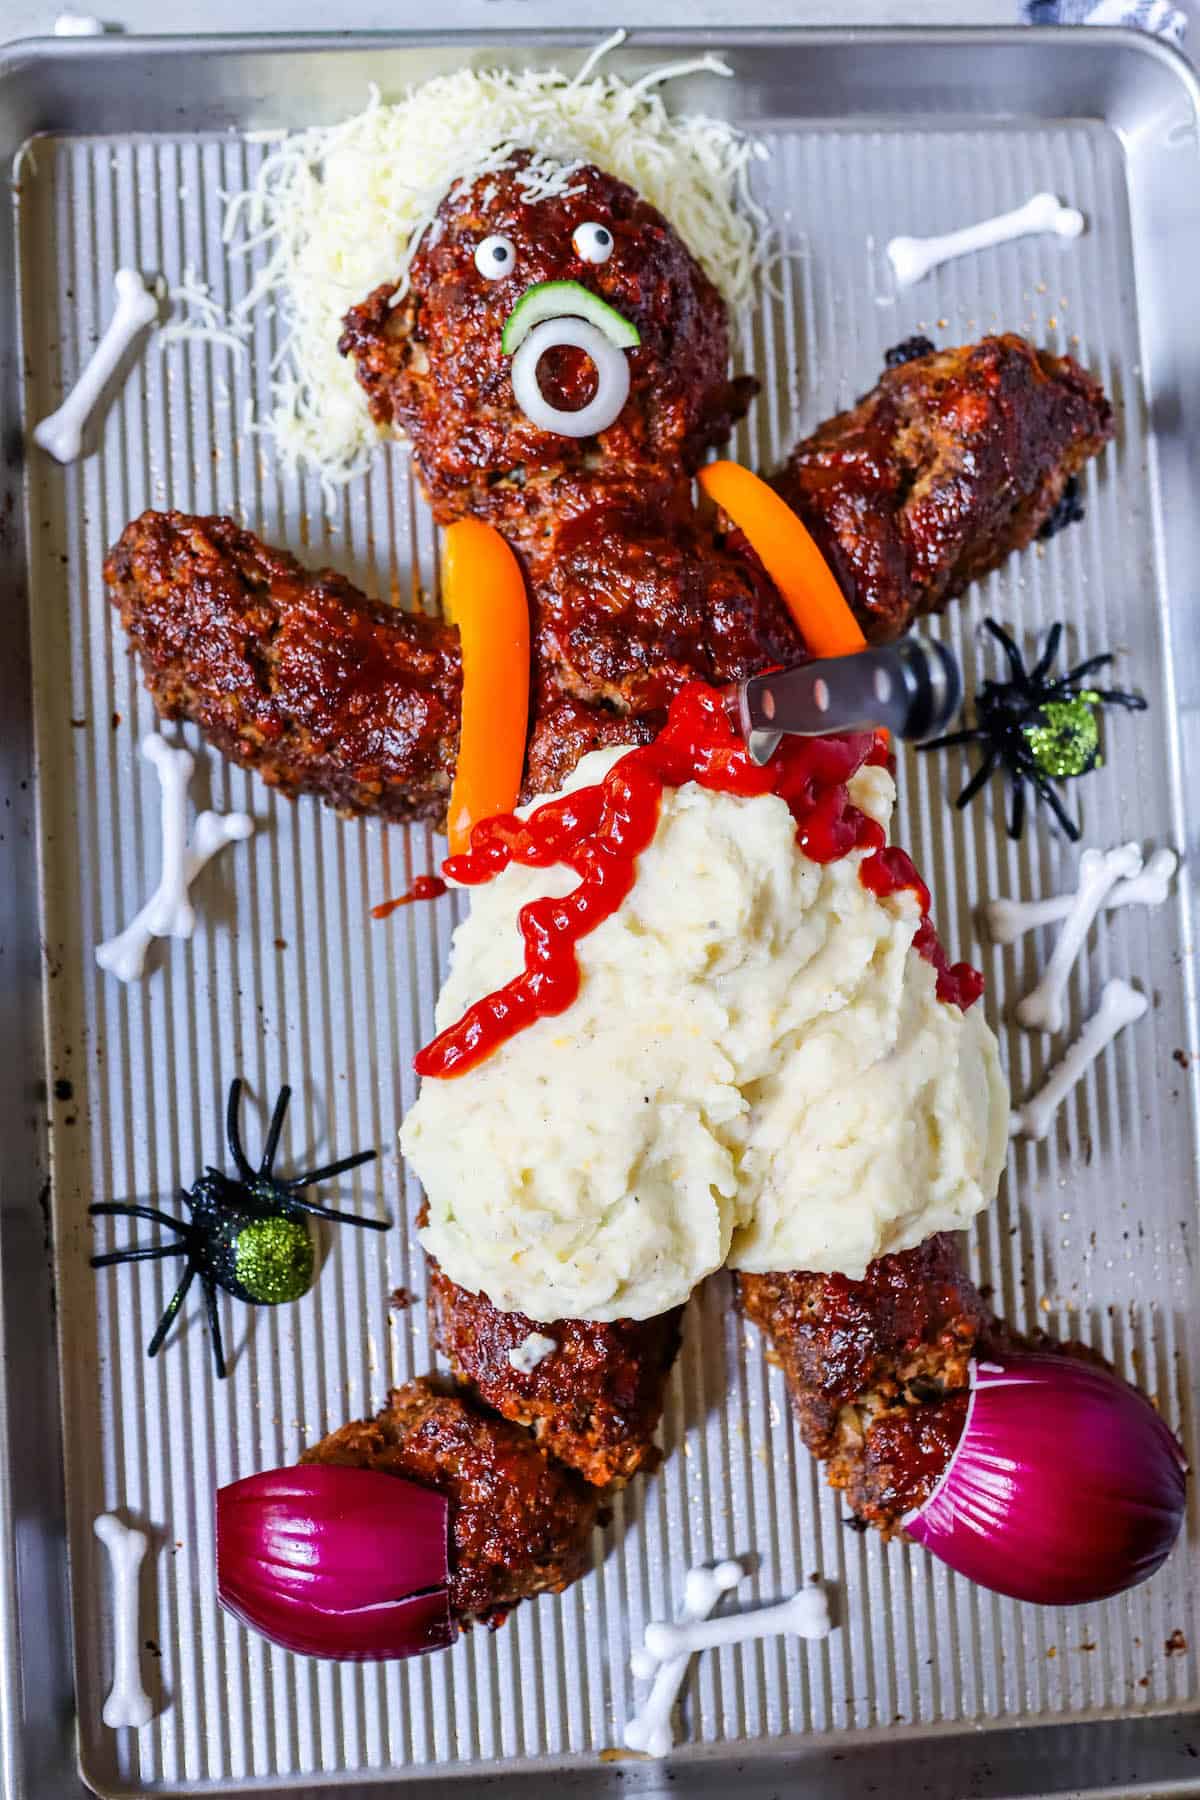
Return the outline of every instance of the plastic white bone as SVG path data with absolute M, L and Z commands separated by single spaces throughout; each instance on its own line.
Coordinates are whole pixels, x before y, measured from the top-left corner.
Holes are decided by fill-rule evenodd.
M 1142 853 L 1135 842 L 1105 852 L 1089 849 L 1080 858 L 1078 884 L 1050 959 L 1034 988 L 1017 1005 L 1016 1018 L 1024 1028 L 1055 1033 L 1062 1029 L 1064 1018 L 1063 997 L 1072 970 L 1093 922 L 1117 882 L 1137 876 L 1142 870 Z
M 162 871 L 158 888 L 147 906 L 147 926 L 155 936 L 189 937 L 194 929 L 195 917 L 188 897 L 186 832 L 188 791 L 195 760 L 186 748 L 171 746 L 159 733 L 150 733 L 141 742 L 141 753 L 155 766 L 160 782 Z
M 1009 945 L 1034 928 L 1058 922 L 1069 914 L 1075 902 L 1073 893 L 1031 901 L 1003 898 L 993 899 L 986 904 L 985 914 L 990 940 L 999 945 Z M 1139 874 L 1120 881 L 1108 892 L 1102 910 L 1109 911 L 1131 904 L 1154 906 L 1163 904 L 1169 897 L 1171 882 L 1178 867 L 1178 855 L 1168 847 L 1154 852 Z
M 33 435 L 36 443 L 63 464 L 74 460 L 80 455 L 85 428 L 100 395 L 137 335 L 157 318 L 158 302 L 136 269 L 122 268 L 115 273 L 116 309 L 100 341 L 69 396 L 56 411 L 36 425 Z
M 197 816 L 190 847 L 185 841 L 188 784 L 195 762 L 188 750 L 170 746 L 158 733 L 149 733 L 141 744 L 142 754 L 155 765 L 161 783 L 162 871 L 158 888 L 123 932 L 96 947 L 97 965 L 126 983 L 143 976 L 147 951 L 154 937 L 188 938 L 192 935 L 196 918 L 189 897 L 190 885 L 207 863 L 226 843 L 247 839 L 254 830 L 253 820 L 244 813 L 217 814 L 208 810 Z
M 896 237 L 887 244 L 887 254 L 899 285 L 905 287 L 914 284 L 943 262 L 1024 236 L 1052 232 L 1064 238 L 1076 238 L 1082 233 L 1085 223 L 1083 215 L 1075 209 L 1063 205 L 1054 193 L 1042 192 L 1035 195 L 1022 207 L 945 235 L 924 238 Z
M 1057 1110 L 1091 1064 L 1125 1026 L 1141 1018 L 1149 1007 L 1146 996 L 1123 980 L 1113 978 L 1103 989 L 1099 1006 L 1061 1060 L 1050 1073 L 1040 1091 L 1010 1116 L 1010 1135 L 1042 1140 L 1047 1136 Z
M 153 1714 L 153 1703 L 142 1686 L 138 1654 L 138 1587 L 140 1566 L 149 1543 L 143 1532 L 127 1526 L 112 1514 L 101 1514 L 94 1521 L 94 1533 L 108 1551 L 111 1572 L 113 1604 L 113 1676 L 111 1689 L 102 1710 L 103 1723 L 110 1729 L 147 1725 Z
M 789 1633 L 808 1639 L 827 1637 L 832 1627 L 826 1591 L 821 1585 L 802 1588 L 789 1599 L 774 1606 L 752 1612 L 688 1622 L 650 1624 L 645 1630 L 646 1652 L 661 1659 Z
M 648 1679 L 653 1675 L 653 1687 L 642 1707 L 627 1723 L 623 1739 L 627 1747 L 657 1757 L 666 1757 L 672 1746 L 671 1718 L 690 1658 L 687 1651 L 663 1660 L 643 1649 L 632 1652 L 631 1665 L 635 1677 Z M 735 1587 L 744 1574 L 737 1560 L 726 1560 L 711 1568 L 696 1567 L 689 1571 L 685 1579 L 681 1622 L 698 1621 L 708 1617 L 723 1594 Z

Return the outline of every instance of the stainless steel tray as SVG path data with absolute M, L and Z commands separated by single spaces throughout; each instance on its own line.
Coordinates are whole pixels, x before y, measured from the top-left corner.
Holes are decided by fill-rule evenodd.
M 674 1611 L 685 1566 L 713 1554 L 755 1552 L 763 1597 L 818 1569 L 837 1587 L 840 1628 L 827 1645 L 773 1644 L 701 1659 L 670 1792 L 957 1794 L 1197 1792 L 1197 1658 L 1165 1651 L 1175 1629 L 1198 1642 L 1189 1540 L 1157 1579 L 1126 1598 L 1073 1614 L 1024 1608 L 975 1591 L 919 1552 L 850 1533 L 792 1431 L 783 1386 L 715 1280 L 694 1303 L 665 1415 L 663 1471 L 622 1495 L 589 1580 L 434 1659 L 368 1670 L 306 1663 L 273 1651 L 219 1614 L 213 1596 L 210 1497 L 217 1482 L 279 1462 L 429 1364 L 424 1307 L 389 1314 L 388 1290 L 423 1286 L 394 1139 L 452 924 L 450 900 L 372 925 L 366 910 L 434 861 L 431 839 L 278 802 L 250 778 L 205 754 L 198 792 L 254 812 L 259 833 L 206 875 L 197 934 L 128 992 L 97 972 L 91 948 L 140 905 L 156 868 L 157 798 L 135 746 L 153 715 L 109 615 L 99 573 L 105 546 L 144 505 L 221 510 L 387 594 L 432 585 L 433 535 L 397 448 L 329 513 L 317 485 L 283 476 L 243 425 L 245 399 L 263 396 L 279 321 L 262 323 L 248 364 L 206 346 L 148 347 L 109 412 L 97 452 L 65 472 L 26 448 L 29 428 L 75 377 L 109 311 L 113 269 L 126 261 L 177 280 L 191 263 L 222 298 L 242 292 L 252 270 L 222 249 L 220 191 L 241 185 L 265 151 L 246 131 L 335 119 L 358 106 L 371 79 L 391 90 L 472 57 L 556 60 L 581 39 L 120 40 L 16 47 L 0 65 L 0 152 L 12 174 L 13 228 L 0 239 L 0 544 L 8 617 L 3 687 L 0 1163 L 2 1741 L 6 1794 L 63 1795 L 84 1779 L 100 1792 L 185 1792 L 346 1782 L 516 1775 L 530 1793 L 667 1792 L 661 1769 L 605 1761 L 633 1701 L 626 1654 L 646 1618 Z M 1085 481 L 1086 523 L 991 576 L 943 624 L 972 667 L 985 611 L 1037 632 L 1063 612 L 1080 653 L 1117 644 L 1154 709 L 1112 729 L 1113 761 L 1081 791 L 1089 841 L 1166 840 L 1194 853 L 1170 907 L 1101 924 L 1074 995 L 1081 1013 L 1113 972 L 1143 982 L 1155 1004 L 1082 1087 L 1048 1146 L 1014 1151 L 1004 1194 L 976 1235 L 976 1267 L 1010 1317 L 1087 1337 L 1143 1382 L 1190 1440 L 1195 1389 L 1196 1001 L 1191 930 L 1197 819 L 1182 778 L 1197 762 L 1200 365 L 1193 301 L 1200 261 L 1200 93 L 1180 57 L 1121 32 L 728 32 L 737 81 L 696 80 L 674 102 L 731 111 L 770 143 L 759 191 L 791 240 L 783 294 L 749 323 L 754 361 L 768 388 L 736 452 L 760 465 L 874 379 L 884 347 L 920 328 L 947 343 L 1006 327 L 1077 354 L 1118 398 L 1120 438 Z M 142 1351 L 165 1295 L 156 1267 L 92 1277 L 89 1199 L 167 1195 L 219 1152 L 221 1091 L 237 1069 L 263 1106 L 284 1075 L 297 1087 L 294 1150 L 385 1146 L 371 1192 L 399 1219 L 384 1248 L 342 1232 L 306 1301 L 276 1314 L 228 1311 L 232 1379 L 217 1385 L 195 1315 L 155 1364 Z M 1062 884 L 1073 857 L 1039 831 L 1012 847 L 990 803 L 959 817 L 947 805 L 957 763 L 907 760 L 899 832 L 930 879 L 947 941 L 984 959 L 995 1021 L 1032 973 L 1035 945 L 1000 955 L 974 942 L 972 908 L 985 891 L 1034 893 Z M 106 1586 L 91 1518 L 120 1508 L 155 1532 L 143 1614 L 163 1710 L 139 1735 L 99 1724 L 108 1666 Z M 1071 251 L 1038 239 L 952 265 L 893 305 L 880 304 L 878 249 L 894 231 L 938 230 L 1010 206 L 1045 186 L 1084 209 L 1091 229 Z M 1047 1064 L 1041 1043 L 1010 1032 L 1007 1055 L 1018 1095 Z M 659 31 L 619 56 L 633 70 L 699 41 Z

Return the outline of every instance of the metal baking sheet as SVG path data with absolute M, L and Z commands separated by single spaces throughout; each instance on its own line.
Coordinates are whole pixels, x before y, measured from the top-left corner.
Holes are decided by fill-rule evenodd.
M 11 1794 L 66 1793 L 70 1762 L 97 1792 L 206 1792 L 526 1773 L 531 1791 L 656 1791 L 659 1771 L 606 1760 L 635 1701 L 626 1658 L 647 1619 L 675 1612 L 689 1563 L 736 1552 L 757 1559 L 747 1598 L 782 1595 L 817 1570 L 834 1588 L 839 1627 L 827 1644 L 768 1643 L 706 1656 L 694 1666 L 673 1791 L 752 1791 L 787 1759 L 789 1791 L 851 1795 L 875 1777 L 907 1793 L 1122 1791 L 1169 1780 L 1190 1792 L 1198 1623 L 1189 1544 L 1133 1595 L 1075 1612 L 1031 1609 L 979 1592 L 918 1551 L 850 1531 L 791 1426 L 783 1383 L 717 1277 L 693 1301 L 663 1420 L 663 1469 L 620 1495 L 587 1580 L 434 1658 L 370 1668 L 308 1663 L 274 1650 L 219 1613 L 213 1590 L 211 1492 L 221 1481 L 278 1463 L 431 1364 L 412 1189 L 393 1150 L 455 917 L 452 898 L 373 924 L 367 909 L 436 864 L 435 838 L 280 800 L 181 732 L 198 754 L 197 803 L 249 809 L 258 829 L 204 875 L 193 943 L 155 947 L 149 979 L 126 990 L 96 969 L 92 947 L 132 917 L 157 877 L 157 786 L 136 745 L 154 717 L 104 598 L 104 549 L 144 506 L 232 512 L 264 536 L 406 605 L 436 594 L 434 533 L 397 446 L 335 502 L 283 471 L 245 425 L 247 402 L 263 403 L 282 321 L 261 317 L 248 359 L 208 345 L 148 345 L 114 401 L 93 454 L 64 471 L 22 444 L 74 380 L 109 314 L 114 269 L 128 262 L 177 282 L 191 267 L 222 302 L 243 293 L 256 268 L 221 244 L 222 194 L 243 186 L 266 152 L 254 131 L 329 119 L 469 56 L 550 62 L 576 53 L 567 35 L 552 40 L 190 41 L 19 47 L 0 68 L 0 117 L 15 202 L 0 269 L 4 445 L 0 554 L 10 574 L 4 732 L 3 1125 L 4 1534 L 10 1557 L 0 1593 L 8 1687 L 0 1713 Z M 1062 614 L 1079 657 L 1115 645 L 1152 711 L 1110 726 L 1110 764 L 1080 790 L 1088 842 L 1196 843 L 1183 772 L 1197 754 L 1195 445 L 1200 439 L 1200 354 L 1191 319 L 1200 229 L 1197 87 L 1180 58 L 1131 34 L 724 32 L 737 80 L 692 80 L 673 103 L 728 111 L 768 143 L 757 189 L 787 242 L 780 290 L 742 322 L 764 393 L 733 452 L 760 467 L 874 380 L 885 347 L 919 330 L 946 344 L 1009 328 L 1081 358 L 1117 400 L 1119 438 L 1084 478 L 1085 522 L 980 583 L 939 627 L 975 669 L 986 612 L 1037 635 Z M 1197 1108 L 1192 856 L 1170 905 L 1101 920 L 1071 995 L 1076 1025 L 1111 974 L 1146 987 L 1153 1010 L 1093 1069 L 1046 1146 L 1017 1146 L 1000 1199 L 973 1238 L 973 1265 L 1009 1318 L 1096 1343 L 1193 1442 Z M 274 1312 L 225 1307 L 232 1376 L 218 1385 L 196 1307 L 154 1363 L 142 1351 L 170 1289 L 156 1264 L 92 1276 L 90 1199 L 167 1199 L 220 1151 L 222 1095 L 238 1071 L 261 1118 L 282 1079 L 297 1089 L 285 1148 L 294 1159 L 380 1145 L 354 1196 L 397 1220 L 384 1242 L 346 1230 L 324 1239 L 320 1278 L 304 1302 Z M 958 763 L 906 756 L 897 829 L 931 883 L 947 943 L 982 960 L 1016 1095 L 1037 1083 L 1052 1055 L 1003 1023 L 1047 947 L 1033 940 L 1001 953 L 976 940 L 979 897 L 1062 889 L 1075 855 L 1040 829 L 1011 845 L 992 801 L 954 814 Z M 142 1732 L 108 1733 L 99 1721 L 110 1657 L 106 1575 L 91 1520 L 107 1508 L 146 1524 L 155 1545 L 143 1587 L 143 1667 L 162 1708 Z M 954 263 L 897 300 L 884 282 L 881 247 L 894 232 L 935 232 L 1012 206 L 1051 187 L 1087 214 L 1082 241 L 1031 240 Z M 661 32 L 640 37 L 616 62 L 634 73 L 700 40 Z M 59 1395 L 53 1390 L 50 1307 L 56 1307 Z M 408 1312 L 388 1307 L 398 1285 L 419 1297 Z

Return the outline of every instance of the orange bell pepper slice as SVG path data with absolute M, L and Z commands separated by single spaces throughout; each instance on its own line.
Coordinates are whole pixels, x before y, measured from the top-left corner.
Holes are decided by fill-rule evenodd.
M 447 827 L 451 855 L 469 850 L 471 830 L 479 820 L 512 810 L 519 796 L 528 729 L 530 674 L 530 631 L 528 602 L 523 574 L 511 549 L 497 530 L 479 520 L 466 519 L 450 524 L 445 533 L 443 557 L 443 605 L 447 616 L 459 628 L 462 670 L 461 720 L 457 764 L 448 804 Z
M 865 647 L 865 637 L 833 573 L 804 524 L 780 496 L 755 474 L 732 461 L 718 461 L 701 469 L 698 477 L 701 488 L 744 534 L 776 586 L 812 657 L 849 655 Z

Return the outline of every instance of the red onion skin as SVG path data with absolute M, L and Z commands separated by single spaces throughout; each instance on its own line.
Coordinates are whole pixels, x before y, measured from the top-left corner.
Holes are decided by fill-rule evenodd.
M 264 1593 L 259 1586 L 244 1595 L 233 1582 L 227 1582 L 218 1588 L 221 1603 L 234 1617 L 281 1648 L 298 1655 L 342 1661 L 374 1661 L 397 1660 L 449 1647 L 457 1634 L 444 1588 L 396 1601 L 387 1601 L 374 1606 L 329 1613 L 288 1595 Z
M 951 1567 L 986 1588 L 1017 1599 L 1045 1605 L 1074 1605 L 1097 1602 L 1142 1582 L 1164 1562 L 1179 1533 L 1184 1514 L 1187 1465 L 1179 1443 L 1143 1395 L 1108 1370 L 1070 1357 L 1031 1353 L 972 1364 L 972 1402 L 964 1432 L 940 1482 L 926 1502 L 903 1522 L 907 1533 Z
M 385 1660 L 446 1647 L 456 1635 L 448 1598 L 448 1504 L 445 1497 L 395 1476 L 369 1470 L 310 1464 L 256 1474 L 218 1490 L 216 1502 L 218 1596 L 237 1618 L 284 1648 L 300 1654 L 344 1660 Z

